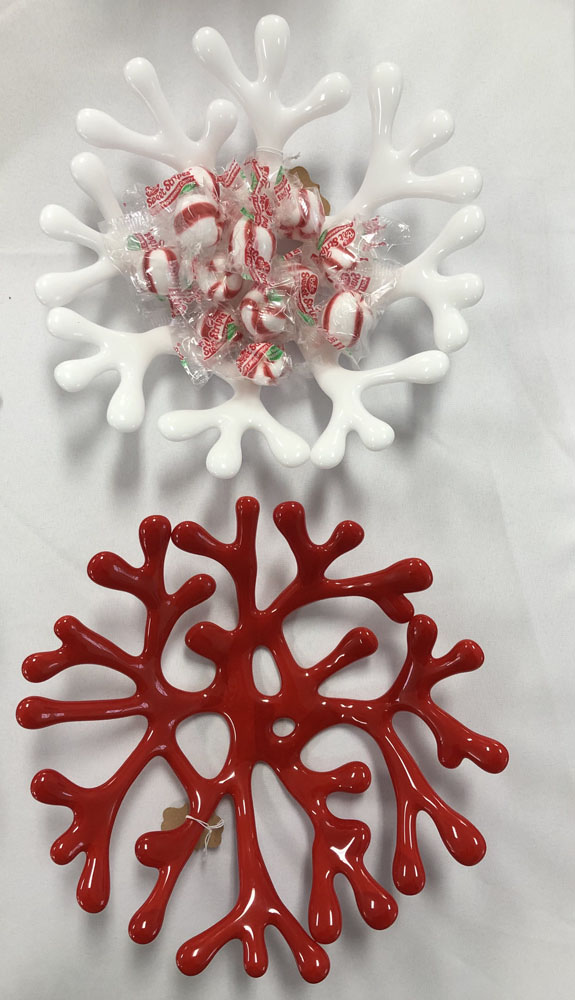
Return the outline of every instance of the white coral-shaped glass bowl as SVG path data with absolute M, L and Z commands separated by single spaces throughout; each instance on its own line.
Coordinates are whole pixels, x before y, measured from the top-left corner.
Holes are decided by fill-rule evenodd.
M 232 477 L 242 465 L 241 440 L 247 428 L 261 431 L 275 457 L 288 467 L 310 460 L 322 469 L 334 467 L 343 459 L 348 433 L 354 430 L 368 449 L 379 450 L 393 442 L 393 428 L 367 410 L 361 396 L 368 387 L 394 382 L 431 383 L 441 380 L 449 368 L 449 354 L 465 345 L 469 331 L 460 310 L 479 301 L 483 282 L 474 274 L 445 275 L 439 270 L 445 257 L 473 242 L 484 230 L 482 209 L 468 203 L 480 192 L 481 177 L 475 168 L 461 167 L 431 176 L 416 173 L 418 160 L 450 139 L 454 125 L 447 111 L 434 111 L 421 123 L 404 149 L 394 147 L 392 129 L 401 91 L 401 74 L 395 65 L 383 62 L 374 69 L 368 82 L 373 134 L 365 177 L 351 202 L 330 216 L 316 186 L 306 183 L 284 161 L 283 144 L 304 124 L 342 108 L 349 98 L 349 83 L 341 73 L 327 74 L 297 105 L 285 106 L 278 95 L 290 35 L 285 19 L 271 14 L 258 21 L 254 39 L 259 76 L 251 82 L 238 68 L 223 37 L 212 28 L 201 28 L 194 37 L 194 53 L 232 92 L 247 113 L 255 134 L 256 148 L 251 160 L 218 168 L 217 154 L 236 124 L 236 109 L 228 100 L 210 103 L 201 137 L 192 141 L 173 116 L 151 63 L 140 57 L 127 63 L 125 79 L 147 104 L 158 132 L 148 136 L 129 129 L 101 111 L 85 109 L 77 116 L 80 135 L 95 146 L 123 150 L 165 163 L 173 172 L 162 184 L 147 188 L 138 212 L 123 213 L 99 158 L 84 151 L 72 160 L 72 176 L 102 211 L 101 228 L 91 229 L 62 207 L 51 205 L 42 211 L 41 226 L 49 236 L 87 246 L 97 254 L 97 262 L 73 272 L 43 275 L 36 286 L 39 299 L 51 308 L 47 327 L 55 336 L 97 346 L 94 356 L 61 362 L 54 374 L 60 387 L 77 392 L 104 371 L 115 370 L 121 379 L 108 407 L 108 423 L 122 431 L 135 431 L 144 417 L 143 377 L 156 356 L 172 353 L 199 382 L 213 373 L 232 385 L 233 396 L 218 406 L 165 413 L 159 420 L 160 432 L 170 440 L 183 440 L 215 427 L 220 435 L 208 453 L 207 467 L 216 477 Z M 431 312 L 435 348 L 376 369 L 342 366 L 342 357 L 386 325 L 383 309 L 408 296 L 422 300 Z M 296 343 L 308 371 L 332 403 L 331 419 L 313 446 L 275 419 L 262 403 L 259 391 L 291 370 L 290 343 Z M 165 322 L 143 333 L 103 328 L 66 307 L 77 295 L 117 274 L 119 268 L 141 297 L 165 303 Z M 462 204 L 428 248 L 401 267 L 389 260 L 388 222 L 376 214 L 386 204 L 408 198 L 430 198 Z

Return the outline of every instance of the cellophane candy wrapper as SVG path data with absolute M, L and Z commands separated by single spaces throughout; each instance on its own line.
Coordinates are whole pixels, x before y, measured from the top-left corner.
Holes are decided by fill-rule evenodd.
M 274 385 L 295 369 L 305 374 L 310 361 L 328 344 L 360 361 L 396 280 L 397 265 L 392 256 L 393 248 L 410 238 L 406 225 L 379 216 L 365 221 L 357 218 L 329 225 L 320 191 L 304 171 L 282 165 L 272 171 L 253 156 L 241 164 L 234 159 L 221 174 L 196 166 L 148 187 L 133 187 L 123 198 L 128 212 L 105 225 L 107 253 L 117 268 L 130 277 L 142 311 L 169 316 L 174 347 L 193 382 L 202 385 L 213 372 L 229 380 L 248 379 L 260 385 Z
M 184 369 L 196 386 L 200 387 L 208 381 L 212 373 L 203 363 L 201 351 L 199 351 L 196 343 L 190 332 L 189 326 L 180 319 L 175 319 L 171 325 L 171 332 L 174 349 Z
M 144 206 L 101 225 L 101 230 L 104 236 L 108 256 L 121 273 L 129 277 L 136 290 L 141 293 L 157 295 L 165 301 L 170 288 L 178 285 L 178 260 L 176 248 L 168 245 L 160 235 L 149 212 Z

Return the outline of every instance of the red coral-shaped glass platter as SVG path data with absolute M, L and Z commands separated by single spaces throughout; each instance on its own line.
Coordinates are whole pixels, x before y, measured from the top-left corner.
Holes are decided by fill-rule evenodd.
M 109 844 L 114 821 L 124 796 L 149 761 L 162 756 L 185 788 L 191 814 L 175 829 L 144 833 L 134 845 L 139 862 L 159 871 L 155 887 L 130 922 L 130 935 L 137 943 L 148 943 L 158 935 L 173 887 L 205 830 L 195 819 L 208 823 L 223 796 L 231 796 L 235 811 L 239 876 L 238 901 L 225 918 L 180 946 L 176 963 L 187 976 L 200 973 L 228 940 L 242 940 L 245 970 L 252 976 L 263 975 L 269 962 L 263 932 L 273 924 L 286 939 L 303 979 L 317 983 L 327 975 L 330 963 L 323 947 L 340 935 L 342 920 L 333 880 L 338 873 L 349 879 L 361 915 L 372 928 L 383 929 L 395 920 L 398 904 L 364 867 L 371 831 L 363 821 L 333 815 L 326 800 L 334 792 L 362 793 L 372 780 L 368 767 L 357 760 L 331 771 L 313 771 L 301 762 L 302 750 L 314 736 L 329 727 L 346 723 L 372 735 L 390 772 L 397 803 L 397 831 L 392 880 L 403 894 L 420 892 L 426 876 L 417 845 L 416 818 L 420 811 L 428 812 L 450 854 L 468 866 L 482 859 L 486 845 L 480 831 L 437 796 L 394 729 L 394 714 L 407 711 L 420 717 L 433 731 L 441 764 L 453 769 L 466 757 L 493 774 L 505 768 L 509 756 L 502 744 L 473 732 L 437 706 L 430 695 L 433 685 L 449 676 L 478 668 L 484 659 L 481 649 L 469 639 L 459 642 L 445 656 L 433 657 L 437 628 L 430 618 L 416 614 L 406 594 L 427 588 L 433 579 L 426 563 L 408 558 L 380 571 L 344 579 L 325 576 L 330 563 L 362 542 L 363 529 L 351 520 L 340 523 L 324 545 L 311 542 L 300 503 L 281 503 L 273 515 L 297 562 L 296 576 L 266 609 L 257 607 L 255 596 L 257 567 L 255 546 L 259 504 L 247 496 L 237 502 L 237 535 L 231 543 L 220 542 L 195 522 L 182 522 L 173 531 L 165 517 L 147 517 L 139 527 L 144 563 L 136 568 L 108 551 L 94 556 L 87 571 L 96 584 L 135 595 L 148 610 L 143 648 L 138 655 L 129 654 L 73 617 L 62 617 L 54 626 L 61 648 L 28 656 L 22 668 L 28 681 L 41 682 L 76 664 L 98 664 L 124 674 L 136 684 L 133 696 L 108 700 L 66 702 L 31 696 L 20 703 L 16 716 L 23 727 L 34 729 L 59 723 L 144 716 L 148 721 L 144 737 L 112 777 L 95 788 L 80 787 L 55 770 L 41 770 L 32 781 L 32 795 L 42 802 L 67 806 L 74 812 L 71 825 L 50 849 L 53 861 L 65 865 L 82 852 L 87 856 L 77 889 L 78 904 L 91 913 L 104 909 L 109 897 Z M 318 689 L 328 677 L 378 649 L 375 634 L 365 627 L 352 628 L 331 653 L 306 670 L 295 661 L 283 633 L 283 620 L 295 610 L 328 598 L 361 596 L 374 602 L 390 620 L 407 624 L 407 656 L 388 692 L 372 700 L 326 697 Z M 313 823 L 313 871 L 307 931 L 280 899 L 264 863 L 257 838 L 251 780 L 255 763 L 266 762 Z M 202 691 L 185 691 L 170 685 L 162 671 L 162 651 L 179 617 L 214 593 L 215 583 L 208 575 L 193 575 L 174 594 L 165 591 L 164 562 L 170 539 L 180 550 L 214 559 L 229 572 L 235 585 L 238 609 L 237 627 L 228 630 L 206 620 L 193 625 L 186 634 L 187 647 L 216 664 L 215 679 Z M 199 774 L 178 745 L 175 732 L 184 719 L 206 712 L 220 714 L 230 726 L 230 749 L 220 773 L 211 780 Z M 251 665 L 255 649 L 268 648 L 282 677 L 280 693 L 265 696 L 256 688 Z M 276 736 L 273 723 L 288 718 L 296 725 L 288 736 Z

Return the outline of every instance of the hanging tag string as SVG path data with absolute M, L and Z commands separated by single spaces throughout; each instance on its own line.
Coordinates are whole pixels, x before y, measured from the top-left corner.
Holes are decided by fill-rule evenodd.
M 194 821 L 201 825 L 206 831 L 203 850 L 204 854 L 207 852 L 211 837 L 213 832 L 224 827 L 223 819 L 219 819 L 218 823 L 211 824 L 187 813 L 186 818 Z

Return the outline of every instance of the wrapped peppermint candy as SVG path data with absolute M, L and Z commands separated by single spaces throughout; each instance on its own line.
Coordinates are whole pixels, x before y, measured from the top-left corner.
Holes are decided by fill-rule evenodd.
M 180 248 L 195 250 L 199 248 L 213 246 L 221 236 L 220 188 L 217 176 L 201 166 L 197 166 L 167 178 L 155 185 L 145 187 L 145 201 L 147 210 L 154 220 L 155 227 L 167 243 L 171 242 L 175 232 Z
M 218 178 L 210 171 L 201 166 L 197 166 L 170 176 L 157 184 L 146 186 L 143 194 L 148 211 L 154 216 L 164 213 L 173 213 L 181 195 L 192 192 L 201 193 L 217 203 L 220 198 L 220 188 Z M 143 198 L 137 185 L 132 191 L 127 193 L 132 201 L 135 193 L 139 201 Z
M 276 240 L 272 231 L 264 225 L 256 222 L 249 214 L 243 214 L 233 228 L 229 246 L 230 263 L 239 273 L 259 283 L 264 283 L 270 271 L 270 263 L 276 251 Z
M 257 284 L 265 283 L 270 271 L 270 263 L 276 252 L 276 241 L 272 226 L 274 208 L 269 176 L 269 167 L 252 158 L 245 163 L 239 174 L 242 186 L 235 191 L 235 209 L 239 214 L 230 238 L 229 251 L 232 266 L 245 277 L 250 278 Z
M 364 297 L 353 291 L 340 291 L 330 298 L 323 310 L 321 321 L 321 328 L 329 342 L 338 349 L 348 348 L 357 344 L 362 336 L 366 335 L 373 327 L 375 323 L 375 316 L 370 306 Z
M 340 286 L 361 291 L 372 290 L 380 281 L 382 264 L 393 265 L 390 255 L 392 248 L 411 239 L 408 225 L 380 216 L 376 216 L 367 220 L 354 219 L 322 233 L 318 242 L 319 258 L 325 276 L 331 282 Z
M 137 272 L 138 277 L 146 290 L 161 297 L 167 297 L 171 289 L 178 289 L 179 273 L 179 266 L 177 254 L 170 248 L 166 246 L 158 246 L 144 250 Z
M 182 186 L 175 201 L 173 224 L 174 231 L 182 247 L 188 250 L 213 247 L 222 236 L 222 220 L 219 199 L 219 184 L 215 175 L 201 167 L 197 167 L 188 172 L 189 178 Z
M 319 258 L 324 270 L 325 275 L 331 280 L 341 271 L 358 266 L 360 255 L 357 245 L 358 241 L 358 233 L 355 224 L 350 222 L 335 227 L 322 233 L 318 242 Z
M 237 369 L 242 376 L 251 380 L 258 385 L 265 386 L 275 383 L 291 369 L 291 361 L 285 351 L 277 345 L 268 343 L 252 343 L 243 348 L 240 352 L 236 361 Z
M 196 281 L 200 291 L 208 299 L 217 302 L 227 301 L 235 297 L 243 286 L 243 280 L 241 274 L 231 270 L 227 258 L 223 255 L 218 255 L 211 259 L 196 258 L 191 262 L 190 275 L 191 279 Z
M 219 207 L 216 203 L 201 193 L 196 194 L 192 192 L 184 194 L 179 200 L 174 217 L 174 231 L 184 249 L 191 250 L 198 248 L 208 248 L 217 244 L 222 234 L 222 226 Z
M 263 288 L 253 287 L 241 300 L 239 306 L 240 318 L 243 326 L 251 337 L 258 341 L 263 341 L 279 337 L 285 332 L 288 321 L 287 304 L 286 296 L 282 292 L 272 288 Z
M 174 248 L 166 245 L 158 232 L 153 229 L 153 218 L 147 210 L 141 208 L 109 220 L 101 226 L 109 259 L 121 273 L 127 275 L 139 292 L 149 292 L 162 297 L 166 296 L 170 288 L 177 287 L 179 266 L 177 254 Z
M 232 314 L 221 308 L 215 308 L 203 313 L 196 326 L 197 338 L 202 357 L 205 362 L 210 362 L 216 355 L 227 354 L 232 344 L 239 344 L 242 339 L 242 333 Z
M 297 326 L 304 329 L 315 325 L 318 317 L 318 308 L 316 301 L 320 284 L 319 274 L 301 261 L 301 254 L 286 260 L 290 295 L 290 304 L 293 316 Z
M 293 239 L 308 239 L 320 234 L 325 221 L 325 212 L 318 188 L 292 187 L 289 196 L 279 202 L 276 217 L 278 228 L 284 236 Z
M 388 293 L 394 286 L 397 279 L 398 264 L 388 256 L 392 243 L 387 243 L 383 236 L 384 229 L 388 238 L 396 240 L 409 237 L 407 227 L 374 218 L 366 224 L 355 220 L 353 224 L 337 227 L 321 237 L 319 258 L 324 276 L 332 287 L 339 291 L 352 292 L 363 297 L 364 303 L 373 312 L 379 314 L 384 307 Z M 351 303 L 352 299 L 344 299 L 340 301 Z

